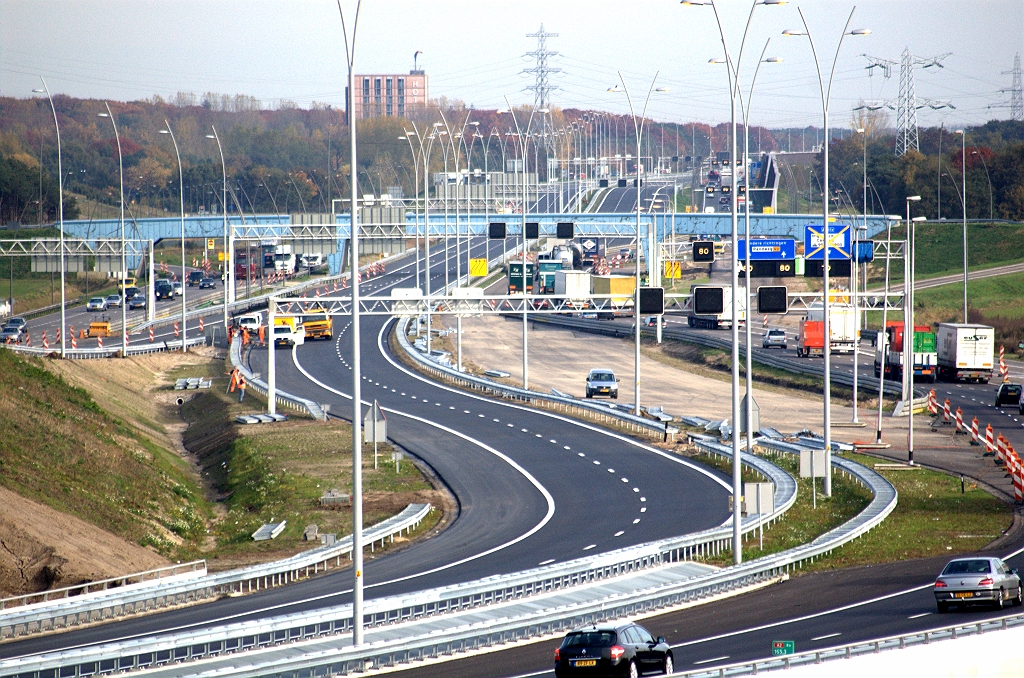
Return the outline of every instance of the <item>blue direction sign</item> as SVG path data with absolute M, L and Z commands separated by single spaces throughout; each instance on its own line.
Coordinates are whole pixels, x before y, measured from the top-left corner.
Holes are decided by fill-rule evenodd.
M 851 256 L 851 229 L 849 224 L 836 224 L 830 223 L 828 227 L 829 237 L 829 258 L 850 260 Z M 823 260 L 825 243 L 822 226 L 818 224 L 807 224 L 805 228 L 804 251 L 804 258 L 808 260 Z
M 795 260 L 795 240 L 791 238 L 751 238 L 750 261 L 778 260 Z M 739 239 L 737 246 L 738 259 L 743 262 L 746 258 L 746 239 Z

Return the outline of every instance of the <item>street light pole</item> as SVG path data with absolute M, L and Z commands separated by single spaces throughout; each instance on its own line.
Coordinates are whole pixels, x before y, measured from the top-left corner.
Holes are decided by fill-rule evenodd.
M 732 304 L 731 327 L 731 360 L 732 364 L 731 383 L 731 420 L 733 431 L 731 438 L 733 461 L 732 475 L 733 487 L 733 536 L 732 541 L 734 564 L 742 564 L 742 501 L 741 452 L 739 436 L 737 431 L 740 413 L 739 378 L 738 286 L 738 251 L 737 176 L 735 164 L 737 146 L 736 105 L 738 94 L 738 75 L 743 52 L 755 9 L 759 4 L 774 5 L 783 4 L 785 0 L 755 0 L 752 4 L 741 42 L 738 60 L 734 63 L 729 51 L 717 6 L 713 0 L 705 2 L 683 0 L 682 5 L 710 5 L 713 9 L 728 69 L 728 82 L 730 95 L 731 145 L 729 161 L 732 166 L 731 177 L 731 282 Z
M 227 214 L 226 191 L 226 169 L 221 142 L 215 126 L 211 125 L 214 134 L 204 135 L 209 139 L 216 140 L 222 164 L 223 196 L 222 204 L 223 218 L 224 258 L 224 275 L 222 283 L 224 287 L 223 318 L 223 327 L 226 339 L 229 323 L 229 313 L 228 309 L 229 299 L 229 290 L 233 290 L 233 272 L 231 264 L 231 252 L 233 245 L 228 223 Z
M 963 214 L 962 246 L 963 256 L 963 322 L 968 324 L 968 240 L 966 206 L 966 134 L 964 129 L 959 129 L 954 132 L 961 136 L 962 144 L 962 189 L 960 197 L 962 202 Z
M 352 342 L 352 442 L 353 460 L 352 475 L 353 521 L 352 555 L 353 569 L 353 606 L 352 611 L 353 647 L 363 644 L 363 525 L 362 488 L 362 438 L 361 423 L 362 413 L 361 390 L 361 341 L 359 303 L 359 256 L 357 163 L 354 58 L 361 0 L 357 0 L 354 18 L 352 34 L 350 39 L 341 5 L 341 0 L 337 0 L 345 43 L 348 89 L 347 107 L 349 122 L 350 148 L 350 184 L 351 314 Z
M 851 11 L 840 37 L 832 64 L 827 87 L 823 79 L 813 39 L 802 10 L 798 9 L 804 28 L 804 32 L 789 30 L 784 31 L 782 35 L 793 36 L 807 36 L 810 44 L 818 78 L 823 117 L 823 197 L 822 201 L 824 246 L 823 251 L 823 288 L 824 384 L 824 436 L 825 458 L 824 492 L 827 497 L 831 496 L 831 374 L 830 274 L 829 269 L 830 249 L 832 245 L 832 239 L 829 233 L 830 196 L 829 191 L 829 148 L 830 144 L 828 118 L 831 89 L 840 50 L 846 35 L 865 36 L 871 34 L 869 29 L 848 30 L 855 8 Z
M 528 310 L 529 304 L 527 290 L 527 261 L 528 245 L 526 235 L 526 223 L 528 204 L 527 169 L 527 154 L 526 137 L 530 132 L 535 115 L 539 111 L 546 114 L 548 109 L 538 109 L 535 105 L 532 111 L 524 134 L 519 124 L 513 108 L 505 96 L 508 112 L 512 118 L 517 131 L 515 137 L 523 164 L 521 221 L 522 235 L 522 249 L 521 253 L 522 267 L 522 282 L 524 303 L 523 308 L 522 331 L 523 390 L 528 390 Z
M 185 228 L 183 194 L 183 173 L 179 149 L 169 122 L 165 119 L 166 129 L 160 130 L 159 134 L 169 134 L 175 150 L 179 172 L 180 223 L 182 269 L 181 319 L 182 329 L 182 353 L 187 353 L 187 342 L 186 303 L 187 286 L 185 282 L 186 275 Z
M 859 380 L 859 349 L 861 341 L 860 335 L 862 326 L 858 295 L 858 270 L 859 248 L 860 242 L 858 237 L 854 247 L 852 266 L 852 297 L 855 314 L 854 352 L 853 392 L 852 405 L 852 423 L 858 423 L 859 396 L 858 392 Z M 859 127 L 856 132 L 863 135 L 863 206 L 863 229 L 866 236 L 867 230 L 867 130 Z
M 640 289 L 641 285 L 640 268 L 641 240 L 641 195 L 642 191 L 641 168 L 638 151 L 636 181 L 635 239 L 636 245 L 635 264 L 634 323 L 634 415 L 640 416 L 640 349 L 641 319 L 639 314 L 640 304 Z M 632 101 L 621 72 L 618 73 L 622 86 L 620 90 L 617 86 L 609 88 L 610 92 L 625 92 L 633 123 L 638 150 L 642 141 L 644 129 L 646 110 L 652 95 L 655 91 L 666 92 L 665 88 L 654 89 L 659 72 L 656 72 L 649 89 L 639 121 L 638 121 Z M 653 241 L 651 245 L 652 250 L 648 255 L 648 264 L 653 253 Z M 651 215 L 652 225 L 654 217 Z M 649 264 L 648 269 L 652 271 Z
M 59 218 L 60 258 L 61 314 L 60 336 L 61 352 L 61 358 L 66 358 L 66 339 L 65 335 L 67 331 L 66 316 L 66 292 L 65 288 L 66 272 L 66 263 L 63 202 L 63 184 L 64 176 L 62 168 L 62 154 L 59 125 L 53 101 L 44 78 L 40 76 L 43 86 L 43 90 L 33 89 L 34 93 L 45 93 L 49 102 L 55 123 L 58 155 L 59 203 L 58 220 Z M 122 307 L 124 303 L 122 298 Z
M 120 216 L 121 264 L 120 268 L 122 301 L 121 305 L 122 327 L 122 357 L 127 357 L 127 329 L 126 304 L 123 299 L 123 291 L 126 287 L 127 272 L 125 227 L 124 216 L 124 204 L 123 181 L 124 177 L 122 152 L 118 130 L 108 103 L 104 101 L 107 113 L 99 113 L 99 117 L 109 118 L 113 127 L 118 150 L 119 165 Z M 152 280 L 149 285 L 152 289 Z M 148 304 L 152 300 L 147 300 Z
M 925 217 L 910 218 L 910 202 L 921 200 L 920 196 L 907 196 L 906 201 L 907 227 L 908 233 L 904 283 L 904 322 L 903 345 L 903 380 L 905 391 L 905 401 L 908 408 L 908 464 L 914 465 L 914 440 L 913 429 L 914 413 L 913 408 L 914 362 L 914 292 L 915 270 L 915 222 L 923 221 Z

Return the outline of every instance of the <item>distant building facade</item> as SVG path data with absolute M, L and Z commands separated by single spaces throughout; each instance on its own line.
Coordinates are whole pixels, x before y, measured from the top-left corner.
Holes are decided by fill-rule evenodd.
M 398 74 L 355 75 L 356 95 L 354 105 L 354 112 L 357 120 L 386 116 L 404 117 L 408 112 L 424 108 L 428 98 L 428 78 L 423 70 L 412 70 L 408 75 Z M 346 87 L 346 101 L 348 92 Z

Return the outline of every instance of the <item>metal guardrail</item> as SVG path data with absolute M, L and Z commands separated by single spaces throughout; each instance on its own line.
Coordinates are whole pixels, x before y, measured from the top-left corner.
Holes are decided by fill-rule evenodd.
M 81 596 L 118 587 L 122 590 L 126 587 L 143 584 L 161 583 L 171 577 L 192 576 L 201 576 L 207 574 L 207 567 L 205 559 L 182 563 L 106 579 L 91 581 L 77 585 L 0 599 L 0 611 L 15 607 L 20 607 L 64 599 L 74 596 Z
M 172 583 L 151 582 L 150 586 L 130 590 L 114 589 L 79 598 L 75 597 L 49 601 L 50 605 L 35 605 L 30 609 L 17 608 L 11 613 L 0 615 L 0 640 L 4 640 L 131 615 L 193 602 L 226 594 L 239 594 L 282 585 L 329 569 L 333 561 L 334 567 L 341 567 L 341 557 L 352 552 L 352 539 L 350 534 L 333 544 L 306 551 L 285 559 Z M 427 515 L 431 508 L 429 504 L 410 504 L 404 511 L 366 530 L 364 537 L 366 545 L 393 538 L 397 534 L 414 529 Z
M 705 574 L 695 573 L 678 549 L 666 551 L 647 545 L 463 585 L 370 601 L 366 605 L 367 642 L 361 646 L 339 645 L 337 636 L 351 630 L 351 605 L 341 606 L 154 638 L 143 638 L 105 646 L 81 648 L 0 662 L 0 675 L 40 676 L 60 665 L 61 676 L 84 676 L 148 667 L 151 676 L 175 676 L 202 672 L 219 676 L 314 675 L 339 675 L 549 635 L 581 625 L 626 617 L 647 616 L 672 607 L 779 579 L 805 563 L 846 543 L 880 523 L 896 503 L 896 490 L 875 471 L 835 456 L 838 468 L 875 491 L 869 507 L 850 522 L 803 546 Z M 725 454 L 728 447 L 702 438 L 697 444 Z M 175 663 L 202 659 L 202 664 L 186 668 Z M 241 650 L 261 648 L 257 655 L 237 654 Z
M 625 332 L 621 329 L 601 323 L 560 316 L 543 316 L 538 314 L 534 321 L 567 327 L 580 331 L 608 336 L 632 336 L 632 332 Z M 805 364 L 796 365 L 786 358 L 761 354 L 754 357 L 754 361 L 775 368 L 824 378 L 824 366 L 808 360 Z M 731 350 L 731 343 L 728 339 L 708 336 L 704 334 L 687 334 L 670 327 L 662 330 L 663 337 L 727 350 Z M 852 387 L 853 383 L 853 375 L 832 370 L 831 379 L 834 383 Z M 887 378 L 884 384 L 885 394 L 902 395 L 901 382 Z M 860 379 L 861 388 L 869 388 L 872 383 L 877 387 L 877 379 L 870 382 L 865 379 Z M 650 337 L 655 336 L 654 332 L 647 328 L 641 327 L 641 334 Z M 745 346 L 741 344 L 740 349 L 741 356 L 745 356 Z
M 237 367 L 246 380 L 248 388 L 266 397 L 269 390 L 268 385 L 264 379 L 255 376 L 242 359 L 241 354 L 242 347 L 240 338 L 236 335 L 233 339 L 230 347 L 229 358 L 233 367 Z M 297 411 L 304 411 L 315 420 L 324 421 L 327 417 L 325 405 L 276 389 L 276 397 L 277 405 L 290 408 Z M 275 350 L 270 345 L 267 350 Z
M 732 664 L 700 670 L 677 673 L 688 678 L 715 678 L 754 675 L 769 671 L 782 670 L 840 659 L 845 659 L 879 653 L 883 651 L 926 645 L 932 642 L 981 635 L 985 633 L 1024 626 L 1024 613 L 967 624 L 957 624 L 911 633 L 855 643 L 814 651 L 804 652 L 752 662 Z
M 624 424 L 627 429 L 666 439 L 671 435 L 678 433 L 678 429 L 666 423 L 627 413 L 611 405 L 585 401 L 570 397 L 547 394 L 505 385 L 488 379 L 474 376 L 443 365 L 426 357 L 408 342 L 407 333 L 410 318 L 404 317 L 399 322 L 396 333 L 400 346 L 424 369 L 439 379 L 455 382 L 469 389 L 504 398 L 531 403 L 536 402 L 545 403 L 559 410 L 580 413 L 584 412 L 611 420 L 615 419 Z
M 88 359 L 109 358 L 119 356 L 122 350 L 119 342 L 115 345 L 107 348 L 88 348 L 76 349 L 66 348 L 65 352 L 67 359 L 77 360 Z M 178 350 L 181 348 L 181 340 L 134 344 L 129 343 L 126 353 L 127 356 L 141 355 L 158 352 Z M 23 346 L 15 344 L 0 344 L 0 348 L 5 348 L 19 353 L 41 357 L 60 357 L 60 346 L 48 348 Z M 207 339 L 203 336 L 188 338 L 187 347 L 205 345 Z
M 868 507 L 849 522 L 800 547 L 721 570 L 713 574 L 612 595 L 603 591 L 593 599 L 540 611 L 533 604 L 519 616 L 481 617 L 478 610 L 470 621 L 451 613 L 544 592 L 555 591 L 607 577 L 611 584 L 613 575 L 646 576 L 689 558 L 713 555 L 732 545 L 729 525 L 678 539 L 635 547 L 571 562 L 437 590 L 371 601 L 367 606 L 364 621 L 371 629 L 398 623 L 435 625 L 421 634 L 404 632 L 391 642 L 339 649 L 335 635 L 351 630 L 351 605 L 216 628 L 207 631 L 153 638 L 0 662 L 0 671 L 14 670 L 20 675 L 40 676 L 52 666 L 61 666 L 62 676 L 90 675 L 143 666 L 153 667 L 183 660 L 215 657 L 230 653 L 220 674 L 241 676 L 274 674 L 332 675 L 472 649 L 492 644 L 549 634 L 585 623 L 642 614 L 777 578 L 871 530 L 896 507 L 896 489 L 875 471 L 836 456 L 833 465 L 873 491 L 874 497 Z M 702 450 L 729 456 L 732 450 L 709 437 L 695 436 L 694 441 Z M 263 648 L 255 665 L 243 666 L 237 650 Z M 744 533 L 756 530 L 757 518 L 747 518 Z M 448 629 L 437 629 L 435 624 L 450 621 Z M 779 468 L 760 458 L 766 470 Z M 320 643 L 320 649 L 311 652 L 308 644 Z M 508 607 L 492 607 L 496 616 Z M 802 445 L 790 443 L 791 448 L 801 449 Z

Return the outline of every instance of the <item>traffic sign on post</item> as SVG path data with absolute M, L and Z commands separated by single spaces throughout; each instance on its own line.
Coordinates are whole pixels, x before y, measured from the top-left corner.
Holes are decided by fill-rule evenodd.
M 795 653 L 795 641 L 787 640 L 777 640 L 772 642 L 772 656 L 778 656 L 791 655 Z
M 758 238 L 751 240 L 750 254 L 749 259 L 753 261 L 795 260 L 795 240 L 791 238 Z M 739 239 L 737 246 L 737 259 L 743 261 L 747 259 L 746 244 L 746 239 Z
M 677 261 L 666 261 L 664 264 L 664 277 L 667 279 L 681 279 L 681 262 Z
M 539 238 L 539 223 L 535 222 L 527 222 L 525 225 L 525 236 L 527 239 L 531 239 L 535 240 Z
M 758 314 L 784 314 L 788 312 L 788 291 L 786 286 L 761 286 L 757 288 Z
M 693 289 L 693 313 L 696 315 L 717 315 L 724 313 L 724 288 L 716 286 L 700 286 Z
M 639 315 L 662 315 L 664 312 L 664 288 L 660 287 L 641 287 L 639 290 Z
M 556 235 L 557 239 L 566 240 L 572 240 L 574 237 L 574 226 L 573 222 L 558 222 L 556 228 Z
M 488 273 L 487 258 L 474 258 L 470 260 L 470 277 L 486 277 Z
M 493 222 L 489 224 L 488 231 L 488 239 L 506 239 L 506 224 L 503 222 Z
M 207 240 L 207 249 L 211 249 L 215 248 L 215 240 L 216 239 L 210 238 L 208 239 Z
M 829 237 L 829 260 L 849 260 L 851 256 L 851 240 L 850 236 L 851 230 L 849 224 L 830 223 L 828 227 Z M 808 260 L 823 260 L 825 243 L 822 226 L 817 224 L 808 224 L 805 226 L 804 257 Z
M 715 260 L 714 255 L 714 244 L 710 241 L 697 241 L 693 243 L 692 255 L 694 262 L 712 262 Z

